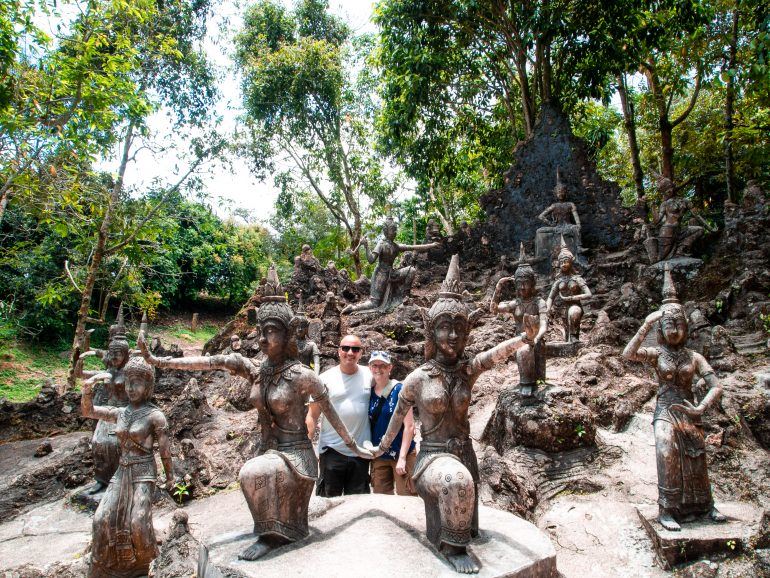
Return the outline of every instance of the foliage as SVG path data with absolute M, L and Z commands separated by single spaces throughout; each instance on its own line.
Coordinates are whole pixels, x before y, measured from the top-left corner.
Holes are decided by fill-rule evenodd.
M 309 191 L 317 197 L 345 231 L 351 247 L 356 247 L 361 239 L 364 214 L 368 204 L 383 205 L 397 185 L 397 179 L 390 178 L 372 146 L 374 110 L 372 78 L 361 62 L 371 43 L 365 38 L 356 38 L 342 21 L 328 13 L 326 2 L 319 0 L 301 0 L 292 12 L 275 2 L 262 0 L 247 9 L 243 28 L 236 39 L 236 60 L 243 77 L 243 97 L 248 128 L 248 141 L 243 149 L 263 179 L 271 172 L 280 191 L 278 203 L 282 213 L 297 203 L 300 196 Z M 353 259 L 357 273 L 362 272 L 358 255 L 354 254 Z

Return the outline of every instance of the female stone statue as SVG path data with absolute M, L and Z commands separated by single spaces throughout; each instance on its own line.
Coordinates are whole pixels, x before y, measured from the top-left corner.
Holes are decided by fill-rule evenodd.
M 562 236 L 561 243 L 561 249 L 557 258 L 560 274 L 554 282 L 545 305 L 550 312 L 555 303 L 557 315 L 562 318 L 564 325 L 564 334 L 566 342 L 579 341 L 580 331 L 580 325 L 583 314 L 581 301 L 588 298 L 592 295 L 583 278 L 574 271 L 574 256 L 567 246 Z
M 82 361 L 78 361 L 78 377 L 87 379 L 99 375 L 103 377 L 96 382 L 102 384 L 97 391 L 96 398 L 97 404 L 119 409 L 128 405 L 128 399 L 125 389 L 125 380 L 124 369 L 129 359 L 129 344 L 127 340 L 122 304 L 119 308 L 116 323 L 110 327 L 108 347 L 107 351 L 99 350 L 89 350 L 81 355 L 81 359 L 95 355 L 103 359 L 107 372 L 89 371 L 82 370 Z M 94 495 L 106 488 L 118 467 L 120 452 L 120 446 L 115 434 L 115 423 L 101 418 L 97 423 L 91 442 L 94 465 L 94 475 L 96 482 L 87 492 Z
M 94 405 L 92 387 L 95 382 L 112 378 L 109 373 L 98 374 L 85 381 L 82 390 L 81 408 L 83 416 L 115 424 L 115 434 L 120 446 L 119 465 L 93 518 L 92 557 L 89 578 L 130 578 L 147 575 L 150 563 L 158 555 L 153 527 L 151 510 L 157 475 L 152 444 L 157 443 L 166 477 L 166 489 L 171 490 L 174 485 L 167 421 L 161 410 L 149 402 L 154 389 L 155 379 L 154 369 L 139 357 L 133 357 L 125 366 L 126 388 L 129 404 L 122 408 Z
M 314 372 L 299 362 L 295 334 L 297 320 L 288 304 L 274 267 L 270 267 L 257 315 L 260 330 L 259 346 L 268 359 L 258 366 L 250 359 L 236 353 L 206 357 L 159 359 L 152 356 L 141 338 L 139 342 L 144 358 L 157 367 L 192 370 L 210 370 L 223 369 L 249 380 L 252 385 L 250 400 L 258 412 L 261 435 L 261 441 L 257 456 L 246 462 L 239 473 L 240 484 L 254 521 L 254 533 L 259 537 L 256 542 L 239 555 L 244 560 L 255 560 L 277 547 L 308 536 L 308 505 L 318 474 L 318 464 L 305 424 L 306 406 L 310 397 L 319 404 L 327 419 L 350 448 L 362 457 L 371 459 L 371 453 L 357 446 L 328 399 L 328 390 Z M 278 449 L 272 449 L 275 441 Z
M 386 306 L 397 299 L 396 291 L 401 298 L 408 294 L 415 276 L 416 268 L 412 266 L 395 269 L 394 264 L 399 254 L 406 251 L 424 252 L 441 245 L 437 242 L 419 245 L 411 245 L 399 244 L 394 241 L 397 231 L 397 224 L 389 217 L 383 226 L 383 239 L 379 241 L 373 251 L 369 250 L 368 242 L 365 238 L 360 242 L 365 248 L 368 262 L 373 263 L 378 259 L 378 263 L 372 275 L 369 300 L 355 305 L 351 304 L 343 309 L 342 314 L 361 313 L 377 309 L 382 306 Z
M 546 350 L 544 340 L 548 322 L 546 302 L 536 294 L 536 274 L 527 260 L 523 242 L 520 247 L 519 265 L 516 270 L 513 277 L 503 277 L 498 282 L 490 306 L 491 313 L 512 313 L 517 333 L 528 333 L 527 326 L 537 326 L 537 331 L 532 339 L 527 338 L 523 347 L 517 351 L 516 358 L 519 371 L 520 389 L 522 395 L 529 396 L 533 395 L 539 382 L 545 382 Z M 517 297 L 510 301 L 498 302 L 504 285 L 511 280 L 515 283 Z
M 655 368 L 659 385 L 657 402 L 653 420 L 656 449 L 660 513 L 659 520 L 664 529 L 675 531 L 680 530 L 680 524 L 706 515 L 715 521 L 724 521 L 725 517 L 715 508 L 708 477 L 704 436 L 700 419 L 705 410 L 720 399 L 722 389 L 711 367 L 702 355 L 685 347 L 688 337 L 688 324 L 684 309 L 679 303 L 668 265 L 665 266 L 663 288 L 663 304 L 659 310 L 650 314 L 623 352 L 625 358 L 646 363 Z M 710 390 L 696 406 L 692 388 L 693 381 L 703 377 Z M 658 321 L 658 347 L 640 347 L 648 333 Z
M 471 538 L 478 535 L 478 501 L 477 486 L 479 478 L 477 462 L 470 437 L 468 414 L 472 387 L 480 375 L 524 346 L 523 336 L 517 336 L 473 357 L 464 354 L 471 326 L 468 309 L 462 301 L 458 255 L 454 255 L 438 298 L 425 316 L 425 363 L 406 377 L 393 417 L 386 432 L 374 453 L 378 456 L 387 451 L 412 406 L 417 405 L 421 421 L 422 440 L 413 475 L 416 489 L 425 505 L 428 538 L 460 573 L 477 573 L 480 567 L 467 551 Z

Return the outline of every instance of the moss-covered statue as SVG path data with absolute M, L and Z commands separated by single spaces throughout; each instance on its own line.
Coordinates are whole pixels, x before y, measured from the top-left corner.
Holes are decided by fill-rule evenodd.
M 623 352 L 624 358 L 645 363 L 655 368 L 658 379 L 658 395 L 653 421 L 656 451 L 659 498 L 659 521 L 666 530 L 679 531 L 681 523 L 704 517 L 721 522 L 726 518 L 715 508 L 708 476 L 705 441 L 700 416 L 721 397 L 722 389 L 711 367 L 702 355 L 685 347 L 688 337 L 688 324 L 684 309 L 679 302 L 668 265 L 664 271 L 663 303 L 659 310 L 649 315 Z M 709 389 L 707 394 L 696 405 L 693 390 L 693 382 L 702 377 Z M 657 324 L 659 346 L 655 347 L 640 347 L 649 332 Z

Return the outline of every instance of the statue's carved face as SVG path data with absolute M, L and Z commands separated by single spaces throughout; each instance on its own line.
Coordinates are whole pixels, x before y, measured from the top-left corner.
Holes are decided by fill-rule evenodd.
M 126 386 L 125 386 L 127 397 L 132 404 L 138 404 L 147 400 L 152 390 L 152 386 L 145 377 L 131 373 L 131 374 L 127 375 Z
M 281 356 L 285 351 L 287 343 L 287 331 L 285 327 L 276 321 L 270 320 L 266 320 L 260 327 L 260 335 L 259 342 L 260 350 L 270 359 L 274 359 Z
M 108 351 L 104 361 L 107 367 L 119 369 L 124 366 L 128 360 L 129 354 L 127 343 L 125 345 L 113 342 L 108 347 Z
M 305 339 L 308 333 L 309 326 L 309 322 L 306 318 L 298 322 L 295 332 L 297 339 Z
M 572 270 L 572 261 L 569 257 L 564 257 L 559 259 L 559 268 L 563 274 L 569 274 Z
M 516 292 L 518 297 L 522 299 L 529 299 L 534 295 L 535 291 L 535 283 L 534 279 L 527 277 L 521 277 L 516 279 L 515 280 Z
M 567 190 L 565 186 L 563 185 L 557 185 L 557 186 L 554 191 L 556 197 L 558 201 L 563 202 L 566 198 L 567 194 Z
M 441 353 L 444 358 L 450 361 L 454 361 L 461 356 L 466 345 L 469 331 L 468 321 L 464 316 L 458 315 L 442 315 L 435 323 L 433 333 L 437 351 Z
M 673 346 L 683 345 L 687 341 L 688 333 L 687 321 L 684 316 L 671 312 L 666 312 L 660 321 L 661 334 L 666 344 Z
M 389 222 L 384 225 L 383 229 L 383 233 L 386 238 L 390 241 L 394 240 L 397 232 L 397 228 L 395 224 Z

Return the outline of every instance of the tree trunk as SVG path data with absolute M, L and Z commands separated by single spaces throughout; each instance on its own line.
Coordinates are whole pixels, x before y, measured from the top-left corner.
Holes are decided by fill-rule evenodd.
M 133 120 L 128 125 L 123 145 L 122 156 L 117 178 L 112 189 L 107 207 L 97 237 L 97 243 L 92 256 L 82 294 L 74 336 L 67 381 L 64 388 L 64 392 L 74 387 L 76 378 L 75 371 L 76 365 L 80 356 L 86 329 L 86 321 L 89 315 L 92 294 L 104 254 L 113 215 L 119 200 L 119 196 L 122 190 L 124 177 L 129 158 L 129 154 L 132 142 L 134 127 Z
M 659 126 L 661 147 L 662 163 L 662 176 L 666 177 L 674 182 L 673 154 L 674 152 L 673 148 L 672 133 L 673 128 L 669 120 L 667 115 L 659 117 Z
M 624 121 L 624 125 L 628 139 L 633 171 L 633 176 L 637 197 L 641 198 L 644 194 L 643 173 L 641 168 L 640 153 L 635 126 L 635 113 L 633 107 L 633 102 L 629 100 L 625 76 L 624 74 L 617 75 L 618 92 L 620 97 Z
M 0 197 L 0 223 L 2 223 L 4 216 L 5 211 L 11 196 L 11 189 L 9 188 L 3 192 L 2 197 Z
M 735 88 L 734 75 L 736 71 L 737 45 L 738 35 L 739 11 L 737 7 L 733 12 L 733 17 L 729 49 L 729 59 L 727 65 L 727 70 L 728 76 L 726 84 L 725 111 L 725 137 L 724 141 L 725 171 L 727 198 L 730 202 L 734 202 L 736 198 L 734 187 L 734 166 L 733 143 Z

